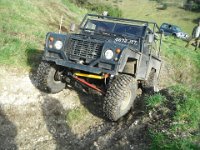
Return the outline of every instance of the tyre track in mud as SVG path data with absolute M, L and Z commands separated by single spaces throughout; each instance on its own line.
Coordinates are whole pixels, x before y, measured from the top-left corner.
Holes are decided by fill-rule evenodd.
M 34 85 L 38 84 L 34 80 L 33 75 L 26 73 L 21 74 L 9 71 L 3 68 L 0 74 L 1 79 L 0 82 L 0 143 L 0 149 L 68 149 L 132 149 L 141 150 L 149 148 L 150 141 L 148 135 L 148 118 L 145 117 L 144 113 L 145 109 L 141 99 L 138 99 L 136 105 L 136 110 L 131 112 L 123 118 L 117 122 L 111 122 L 101 118 L 97 118 L 102 114 L 100 114 L 101 100 L 95 102 L 91 99 L 101 99 L 78 93 L 71 89 L 66 89 L 57 94 L 48 94 L 40 92 Z M 92 114 L 97 117 L 88 129 L 83 132 L 78 133 L 74 133 L 66 121 L 66 112 L 83 104 L 80 99 L 84 100 L 84 106 L 89 109 Z

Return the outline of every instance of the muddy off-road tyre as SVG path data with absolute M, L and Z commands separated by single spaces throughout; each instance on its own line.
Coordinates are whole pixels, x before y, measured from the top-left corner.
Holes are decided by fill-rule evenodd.
M 55 65 L 44 61 L 42 61 L 39 66 L 37 72 L 38 88 L 43 91 L 50 93 L 57 93 L 61 91 L 65 88 L 66 84 L 63 82 L 55 79 L 55 76 L 58 70 L 58 66 Z
M 137 82 L 136 81 L 132 76 L 123 74 L 115 77 L 108 88 L 108 89 L 105 96 L 103 104 L 103 111 L 107 118 L 111 120 L 112 121 L 116 121 L 121 117 L 128 113 L 128 112 L 131 108 L 136 97 L 137 86 Z

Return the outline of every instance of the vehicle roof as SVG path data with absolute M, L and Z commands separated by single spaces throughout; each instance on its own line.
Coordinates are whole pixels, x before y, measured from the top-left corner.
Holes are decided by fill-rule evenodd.
M 130 23 L 140 23 L 138 24 L 137 24 L 138 26 L 141 22 L 141 26 L 142 25 L 144 26 L 145 23 L 145 26 L 150 26 L 150 25 L 153 26 L 151 25 L 155 26 L 152 28 L 156 28 L 159 29 L 158 25 L 156 24 L 158 23 L 148 21 L 140 20 L 129 19 L 116 17 L 107 16 L 92 14 L 86 14 L 80 26 L 82 26 L 85 20 L 89 17 L 100 18 L 111 21 L 118 21 L 124 23 L 124 22 L 132 24 Z
M 176 27 L 181 28 L 179 26 L 168 23 L 161 23 L 163 24 L 161 26 L 164 24 L 170 25 Z

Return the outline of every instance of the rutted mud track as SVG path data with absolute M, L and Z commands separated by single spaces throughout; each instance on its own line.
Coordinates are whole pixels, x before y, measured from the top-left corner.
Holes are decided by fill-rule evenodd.
M 149 149 L 148 125 L 149 118 L 144 113 L 145 109 L 142 100 L 138 99 L 135 107 L 136 111 L 131 111 L 129 114 L 119 121 L 114 123 L 101 118 L 100 110 L 101 106 L 101 98 L 91 97 L 84 94 L 75 92 L 73 89 L 66 89 L 58 94 L 48 94 L 40 92 L 34 85 L 37 84 L 32 76 L 27 73 L 23 74 L 17 73 L 14 71 L 9 71 L 2 67 L 0 75 L 0 118 L 0 149 L 75 149 L 114 149 L 112 150 L 121 149 Z M 95 116 L 94 122 L 84 131 L 74 133 L 66 121 L 66 112 L 70 109 L 80 106 L 83 105 Z

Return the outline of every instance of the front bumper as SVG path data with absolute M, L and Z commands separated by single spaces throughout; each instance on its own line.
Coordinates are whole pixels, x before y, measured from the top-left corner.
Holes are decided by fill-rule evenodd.
M 64 57 L 62 53 L 60 53 L 56 55 L 61 57 L 60 58 L 56 57 L 52 57 L 52 56 L 45 55 L 45 57 L 43 57 L 43 60 L 51 62 L 53 62 L 58 65 L 72 69 L 79 70 L 96 74 L 106 73 L 114 75 L 118 75 L 117 68 L 119 65 L 119 63 L 117 62 L 112 62 L 100 59 L 100 58 L 94 61 L 89 64 L 86 65 L 77 63 L 69 60 L 68 59 L 65 54 L 65 56 Z M 54 52 L 55 54 L 55 51 Z

